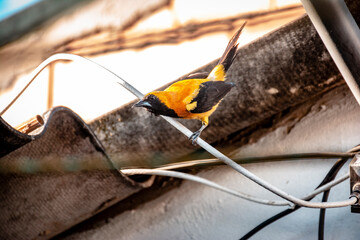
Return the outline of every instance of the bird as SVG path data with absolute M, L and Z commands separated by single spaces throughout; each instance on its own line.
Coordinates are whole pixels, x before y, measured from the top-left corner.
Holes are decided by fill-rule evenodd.
M 217 64 L 210 73 L 203 73 L 203 72 L 191 74 L 187 77 L 172 84 L 163 91 L 153 91 L 147 94 L 138 102 L 133 106 L 144 108 L 151 113 L 157 116 L 160 115 L 176 118 L 191 119 L 197 119 L 202 122 L 202 126 L 189 137 L 193 145 L 196 145 L 197 140 L 202 132 L 209 124 L 209 117 L 217 108 L 224 97 L 235 85 L 233 82 L 225 82 L 226 74 L 234 60 L 237 54 L 238 43 L 237 42 L 240 35 L 246 23 L 246 21 L 237 31 L 230 40 L 222 56 Z

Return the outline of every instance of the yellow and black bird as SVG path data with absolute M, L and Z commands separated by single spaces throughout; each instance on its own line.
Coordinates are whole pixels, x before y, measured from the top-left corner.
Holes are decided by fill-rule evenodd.
M 146 94 L 143 99 L 134 105 L 136 107 L 143 107 L 155 115 L 162 115 L 175 118 L 194 119 L 202 120 L 202 125 L 200 129 L 192 134 L 189 139 L 195 144 L 202 131 L 206 128 L 209 122 L 209 117 L 216 109 L 224 96 L 228 93 L 235 84 L 230 82 L 224 82 L 227 70 L 229 69 L 236 55 L 238 45 L 237 41 L 246 23 L 244 23 L 231 39 L 228 45 L 218 63 L 210 73 L 211 74 L 197 73 L 189 75 L 188 79 L 177 81 L 163 91 L 156 91 Z

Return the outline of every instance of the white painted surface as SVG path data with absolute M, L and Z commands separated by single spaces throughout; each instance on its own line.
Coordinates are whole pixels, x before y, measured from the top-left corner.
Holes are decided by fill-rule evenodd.
M 184 182 L 180 187 L 165 194 L 152 201 L 142 205 L 135 210 L 125 212 L 109 220 L 108 224 L 68 237 L 72 239 L 205 239 L 238 239 L 258 224 L 286 208 L 265 206 L 245 201 L 212 189 L 190 182 Z M 312 111 L 299 121 L 288 135 L 284 130 L 286 126 L 277 129 L 253 144 L 239 149 L 237 155 L 259 155 L 303 152 L 326 151 L 346 151 L 360 142 L 360 130 L 358 126 L 360 119 L 359 108 L 352 96 L 345 86 L 326 95 L 312 107 Z M 321 181 L 336 160 L 299 160 L 297 161 L 276 162 L 263 164 L 248 164 L 246 168 L 293 195 L 301 197 L 312 191 Z M 272 224 L 251 239 L 317 239 L 318 218 L 319 210 L 313 209 L 301 209 Z M 359 239 L 358 228 L 360 221 L 360 215 L 350 213 L 350 207 L 326 210 L 325 239 Z M 202 171 L 198 175 L 214 181 L 225 186 L 268 199 L 277 199 L 271 193 L 267 192 L 226 166 L 222 166 Z M 347 199 L 349 195 L 349 182 L 347 181 L 332 189 L 329 201 L 337 201 Z M 338 175 L 344 174 L 349 170 L 346 164 Z M 320 201 L 322 196 L 318 196 L 315 200 Z

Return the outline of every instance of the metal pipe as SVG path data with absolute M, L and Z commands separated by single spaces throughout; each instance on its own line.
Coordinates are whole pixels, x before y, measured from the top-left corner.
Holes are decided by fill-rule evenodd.
M 360 32 L 358 26 L 346 5 L 344 1 L 340 0 L 302 0 L 302 3 L 309 17 L 339 70 L 359 104 L 360 104 Z
M 36 115 L 36 116 L 32 118 L 27 121 L 16 127 L 14 128 L 21 132 L 25 134 L 26 134 L 30 133 L 43 125 L 44 125 L 44 121 L 42 117 L 40 115 Z

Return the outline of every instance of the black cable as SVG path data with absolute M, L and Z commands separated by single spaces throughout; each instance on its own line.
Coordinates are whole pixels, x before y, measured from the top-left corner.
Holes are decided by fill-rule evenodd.
M 319 240 L 323 240 L 324 238 L 324 233 L 325 217 L 326 209 L 324 208 L 325 209 L 320 209 L 319 218 L 318 237 Z M 341 158 L 341 159 L 337 161 L 329 172 L 332 171 L 332 173 L 329 177 L 328 181 L 333 181 L 341 168 L 345 163 L 347 159 L 345 158 Z M 327 202 L 331 188 L 323 193 L 322 202 Z
M 318 234 L 318 238 L 319 240 L 323 240 L 324 239 L 324 235 L 325 217 L 326 209 L 320 209 L 319 218 Z M 323 193 L 322 202 L 327 202 L 330 191 L 328 190 Z
M 318 240 L 323 240 L 324 238 L 325 217 L 326 210 L 327 209 L 320 209 L 319 218 L 318 236 Z M 334 164 L 333 169 L 336 164 L 338 164 L 339 165 L 335 167 L 339 170 L 335 171 L 334 170 L 334 175 L 332 179 L 329 181 L 334 180 L 338 172 L 344 164 L 347 161 L 338 161 Z M 331 189 L 324 191 L 322 199 L 322 202 L 327 202 L 330 192 Z M 359 145 L 350 150 L 349 152 L 355 153 L 355 152 L 359 151 Z M 343 157 L 342 159 L 344 159 Z
M 248 239 L 261 230 L 272 223 L 291 213 L 292 213 L 301 208 L 302 207 L 297 205 L 292 209 L 287 209 L 266 220 L 254 228 L 241 238 L 240 239 L 240 240 L 244 240 Z M 347 161 L 348 157 L 344 157 L 335 162 L 334 164 L 322 181 L 318 186 L 316 189 L 333 180 L 336 176 L 338 172 L 345 163 Z M 306 199 L 304 200 L 310 201 L 314 197 Z M 320 235 L 320 225 L 319 227 L 319 237 Z M 322 229 L 322 236 L 323 234 L 323 227 Z
M 294 209 L 287 209 L 266 220 L 254 228 L 245 235 L 244 236 L 239 239 L 241 240 L 246 240 L 248 239 L 261 230 L 272 223 L 293 212 L 300 208 L 297 204 Z

